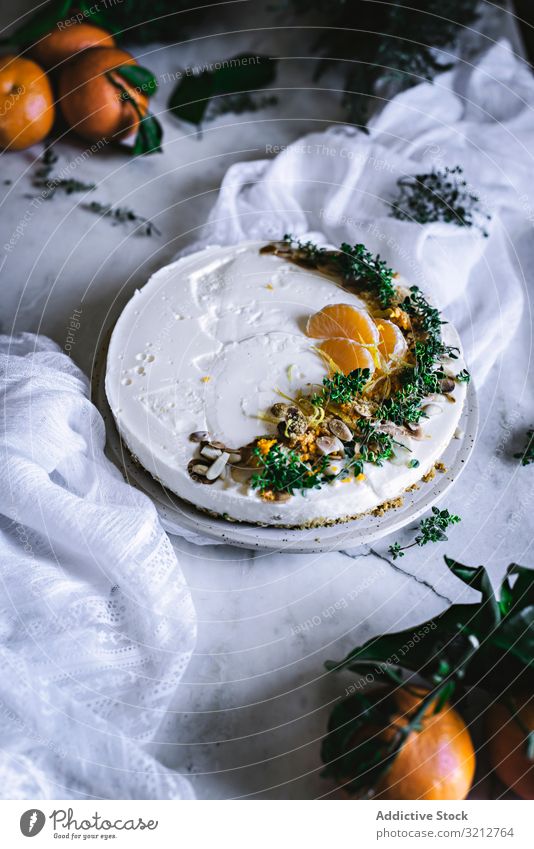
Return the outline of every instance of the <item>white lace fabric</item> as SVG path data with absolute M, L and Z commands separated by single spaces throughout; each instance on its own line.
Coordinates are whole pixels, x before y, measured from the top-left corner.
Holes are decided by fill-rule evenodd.
M 104 456 L 105 431 L 101 417 L 88 398 L 88 381 L 74 364 L 51 341 L 25 333 L 14 339 L 0 338 L 2 473 L 0 477 L 0 565 L 2 580 L 0 602 L 0 794 L 5 798 L 192 798 L 192 790 L 186 778 L 165 768 L 150 754 L 151 744 L 165 742 L 158 730 L 192 652 L 196 633 L 196 618 L 191 598 L 171 545 L 148 498 L 124 483 L 119 473 Z

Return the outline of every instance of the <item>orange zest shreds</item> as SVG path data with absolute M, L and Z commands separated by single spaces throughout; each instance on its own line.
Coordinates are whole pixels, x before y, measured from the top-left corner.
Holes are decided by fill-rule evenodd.
M 267 455 L 272 447 L 278 441 L 275 439 L 267 439 L 263 438 L 257 441 L 257 446 L 260 452 L 263 456 Z
M 366 475 L 363 473 L 361 473 L 356 476 L 356 480 L 361 482 L 362 481 L 366 479 Z
M 265 288 L 270 291 L 274 291 L 274 286 L 270 283 L 266 285 Z
M 341 479 L 341 482 L 344 483 L 349 483 L 351 480 L 350 476 L 345 478 Z
M 371 353 L 362 345 L 352 340 L 345 338 L 334 338 L 325 340 L 319 347 L 319 350 L 324 353 L 333 361 L 340 371 L 347 375 L 355 369 L 369 369 L 371 375 L 375 370 L 375 364 Z
M 406 330 L 410 329 L 411 324 L 409 315 L 403 310 L 399 307 L 394 307 L 396 308 L 391 308 L 388 312 L 388 318 L 394 323 L 403 329 Z
M 306 432 L 296 437 L 295 438 L 294 442 L 304 450 L 314 452 L 316 451 L 316 443 L 315 445 L 316 438 L 314 433 Z
M 310 317 L 307 323 L 306 332 L 309 337 L 322 339 L 341 338 L 350 339 L 364 345 L 374 346 L 378 345 L 378 334 L 373 321 L 367 312 L 354 306 L 346 304 L 334 304 L 326 306 L 321 310 Z
M 262 492 L 261 491 L 261 496 L 262 500 L 267 501 L 274 501 L 275 495 L 274 497 L 274 493 L 270 490 L 266 490 Z
M 211 380 L 211 376 L 207 375 L 201 378 L 201 382 L 206 383 L 207 383 Z

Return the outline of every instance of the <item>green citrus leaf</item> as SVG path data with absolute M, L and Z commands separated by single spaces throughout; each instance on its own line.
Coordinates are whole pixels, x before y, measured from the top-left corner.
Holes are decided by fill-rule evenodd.
M 323 739 L 321 747 L 321 757 L 325 765 L 322 775 L 344 781 L 347 791 L 355 793 L 363 789 L 374 785 L 389 765 L 396 752 L 391 750 L 387 743 L 378 739 L 376 735 L 376 730 L 390 725 L 394 705 L 384 693 L 358 693 L 345 698 L 336 705 L 329 719 L 327 735 Z
M 149 97 L 156 93 L 158 85 L 157 81 L 153 72 L 139 65 L 131 64 L 133 65 L 123 65 L 114 69 L 114 72 L 118 74 L 127 82 L 137 90 Z
M 511 564 L 508 568 L 507 575 L 516 577 L 511 593 L 511 597 L 510 612 L 511 612 L 521 607 L 534 604 L 534 570 L 526 568 L 516 564 Z
M 163 135 L 163 130 L 161 124 L 155 116 L 148 112 L 140 122 L 134 144 L 133 151 L 133 155 L 146 155 L 162 151 L 161 143 Z
M 216 64 L 213 70 L 206 70 L 197 75 L 188 72 L 182 76 L 171 95 L 168 105 L 169 109 L 180 119 L 199 126 L 203 120 L 211 100 L 215 97 L 253 91 L 270 84 L 274 79 L 276 71 L 276 61 L 268 57 L 249 54 L 241 54 Z
M 84 17 L 89 21 L 94 24 L 101 26 L 113 34 L 115 34 L 124 28 L 112 20 L 105 10 L 100 11 L 101 7 L 99 3 L 95 3 L 94 0 L 83 0 L 75 5 L 84 13 Z

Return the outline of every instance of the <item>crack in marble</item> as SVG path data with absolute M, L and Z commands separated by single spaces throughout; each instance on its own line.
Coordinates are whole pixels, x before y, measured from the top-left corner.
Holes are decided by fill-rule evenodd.
M 384 555 L 381 554 L 370 546 L 368 551 L 358 554 L 352 555 L 344 550 L 340 552 L 343 555 L 355 560 L 359 557 L 367 557 L 373 555 L 390 566 L 394 570 L 412 579 L 416 582 L 426 587 L 439 598 L 445 601 L 450 605 L 454 603 L 452 599 L 436 590 L 434 586 L 427 581 L 408 571 L 403 569 L 396 563 Z

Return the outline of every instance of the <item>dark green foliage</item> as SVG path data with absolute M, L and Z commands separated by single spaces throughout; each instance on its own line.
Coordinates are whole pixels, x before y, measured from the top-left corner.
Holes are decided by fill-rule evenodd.
M 445 562 L 453 574 L 469 586 L 481 593 L 481 600 L 467 604 L 453 604 L 441 614 L 414 628 L 373 638 L 363 645 L 354 649 L 340 662 L 329 662 L 326 667 L 331 670 L 344 668 L 359 674 L 374 670 L 381 673 L 388 668 L 398 675 L 403 672 L 417 673 L 436 688 L 451 681 L 455 687 L 478 686 L 494 696 L 500 696 L 507 690 L 520 691 L 534 687 L 534 571 L 515 564 L 509 566 L 497 599 L 485 567 L 467 567 L 445 556 Z M 410 641 L 414 634 L 425 630 L 426 636 L 415 643 L 408 652 L 399 654 L 399 650 Z
M 528 465 L 534 462 L 534 429 L 529 429 L 526 433 L 527 440 L 524 448 L 522 452 L 514 454 L 514 458 L 521 459 L 521 465 Z
M 213 5 L 206 0 L 198 0 L 193 4 L 187 0 L 109 0 L 105 3 L 99 3 L 92 0 L 52 0 L 34 14 L 29 21 L 21 25 L 10 39 L 15 43 L 24 46 L 28 45 L 51 30 L 56 23 L 79 13 L 83 16 L 83 20 L 102 27 L 113 33 L 118 41 L 125 41 L 137 43 L 147 43 L 151 41 L 161 41 L 166 42 L 184 38 L 184 24 L 191 22 L 198 24 L 201 19 L 201 13 L 194 16 L 184 15 L 194 7 Z
M 480 230 L 484 236 L 489 235 L 480 222 L 490 220 L 491 216 L 481 210 L 479 197 L 470 191 L 467 183 L 462 177 L 463 169 L 459 166 L 401 178 L 397 182 L 399 193 L 392 203 L 390 215 L 396 219 L 425 224 L 431 222 L 453 223 L 458 226 L 470 228 L 474 226 Z
M 370 114 L 383 100 L 377 93 L 377 87 L 386 85 L 386 97 L 400 89 L 431 78 L 452 65 L 437 59 L 435 49 L 453 47 L 463 28 L 473 24 L 477 17 L 478 0 L 398 0 L 394 3 L 353 0 L 279 0 L 274 4 L 261 4 L 261 12 L 269 14 L 274 25 L 289 25 L 295 32 L 295 49 L 299 49 L 299 28 L 312 27 L 321 33 L 314 46 L 320 62 L 315 61 L 316 79 L 331 65 L 341 68 L 344 78 L 344 93 L 342 97 L 348 119 L 364 129 Z M 148 43 L 154 41 L 181 42 L 191 33 L 205 33 L 216 16 L 213 5 L 205 0 L 199 0 L 194 4 L 180 0 L 121 0 L 104 4 L 86 0 L 53 0 L 18 28 L 10 40 L 18 45 L 27 46 L 52 29 L 56 22 L 81 13 L 84 19 L 113 32 L 118 42 Z M 257 26 L 258 6 L 252 2 L 243 4 L 244 26 Z M 257 89 L 253 67 L 249 67 L 235 92 Z M 191 106 L 190 114 L 196 117 L 192 103 L 207 96 L 187 93 L 179 95 L 178 107 Z M 254 99 L 249 99 L 250 108 L 261 108 Z M 247 101 L 240 99 L 237 103 L 242 111 Z M 203 11 L 203 5 L 210 6 L 209 13 Z
M 460 698 L 471 687 L 481 688 L 492 698 L 513 706 L 515 693 L 532 692 L 534 685 L 534 571 L 514 564 L 509 566 L 497 599 L 485 568 L 465 566 L 446 557 L 445 562 L 454 575 L 481 594 L 480 601 L 467 604 L 454 604 L 438 616 L 410 629 L 375 637 L 353 650 L 341 661 L 325 664 L 330 671 L 346 670 L 379 684 L 410 686 L 414 675 L 420 676 L 431 687 L 416 712 L 410 717 L 409 730 L 417 730 L 417 722 L 433 702 L 437 713 L 447 701 Z M 359 680 L 347 691 L 352 693 L 337 704 L 330 717 L 327 735 L 322 744 L 322 758 L 326 765 L 324 774 L 339 780 L 352 779 L 346 788 L 354 793 L 373 786 L 391 763 L 407 738 L 396 733 L 388 740 L 378 740 L 376 731 L 389 725 L 396 707 L 384 688 L 368 693 Z M 528 757 L 533 758 L 532 734 L 525 733 L 525 750 Z M 355 746 L 353 740 L 361 731 L 370 741 Z M 370 728 L 375 730 L 375 735 L 369 735 Z
M 349 120 L 364 128 L 370 115 L 381 100 L 376 96 L 377 84 L 387 84 L 389 93 L 433 78 L 436 74 L 449 68 L 452 64 L 439 61 L 434 48 L 446 48 L 454 45 L 463 27 L 471 25 L 477 18 L 478 0 L 399 0 L 393 3 L 377 3 L 364 0 L 311 0 L 291 0 L 291 6 L 298 12 L 300 23 L 305 23 L 310 12 L 316 12 L 313 22 L 324 22 L 324 28 L 316 44 L 319 53 L 328 58 L 319 62 L 316 77 L 333 65 L 341 66 L 345 79 L 345 92 L 343 98 Z
M 168 105 L 171 112 L 180 119 L 199 126 L 208 119 L 226 111 L 232 111 L 223 106 L 226 97 L 231 97 L 234 106 L 243 111 L 256 103 L 252 98 L 250 92 L 266 86 L 273 82 L 276 72 L 276 61 L 268 57 L 249 54 L 240 54 L 220 63 L 223 67 L 205 70 L 198 74 L 187 74 L 180 79 L 171 95 Z

